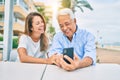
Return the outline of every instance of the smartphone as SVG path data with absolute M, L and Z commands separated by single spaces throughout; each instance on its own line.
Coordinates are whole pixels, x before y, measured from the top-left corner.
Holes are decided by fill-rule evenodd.
M 64 48 L 63 51 L 63 56 L 66 55 L 70 57 L 72 60 L 73 58 L 74 48 L 72 47 L 68 48 Z M 67 59 L 63 58 L 69 65 L 70 63 Z

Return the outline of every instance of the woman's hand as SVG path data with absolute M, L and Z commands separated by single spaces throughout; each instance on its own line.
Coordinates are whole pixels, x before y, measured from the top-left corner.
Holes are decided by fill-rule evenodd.
M 54 54 L 50 57 L 47 59 L 48 64 L 56 64 L 56 61 L 58 57 L 56 52 L 55 54 Z
M 59 67 L 61 67 L 60 63 L 60 59 L 63 58 L 63 55 L 58 55 L 56 52 L 55 54 L 48 58 L 48 62 L 50 63 L 47 64 L 54 64 L 58 66 Z

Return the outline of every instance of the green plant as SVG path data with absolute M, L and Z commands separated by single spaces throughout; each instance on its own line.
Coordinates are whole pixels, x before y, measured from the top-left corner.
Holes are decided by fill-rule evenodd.
M 51 23 L 49 27 L 48 26 L 48 31 L 46 31 L 52 35 L 52 38 L 54 36 L 56 32 L 55 33 L 55 29 L 52 25 Z
M 3 41 L 3 37 L 1 35 L 0 37 L 0 41 Z
M 14 38 L 13 41 L 13 46 L 11 47 L 16 48 L 18 47 L 18 38 Z
M 12 44 L 13 44 L 12 48 L 17 48 L 18 46 L 18 38 L 13 38 L 13 40 Z M 3 36 L 0 36 L 0 41 L 3 41 Z
M 40 6 L 42 7 L 36 7 L 37 11 L 43 16 L 44 16 L 46 23 L 50 22 L 49 21 L 48 15 L 47 17 L 45 14 L 45 6 Z

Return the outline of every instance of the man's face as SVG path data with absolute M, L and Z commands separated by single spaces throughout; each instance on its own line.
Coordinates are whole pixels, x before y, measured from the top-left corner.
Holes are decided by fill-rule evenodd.
M 76 30 L 76 20 L 74 19 L 75 20 L 71 19 L 69 15 L 61 15 L 59 16 L 58 17 L 58 21 L 60 28 L 65 35 L 69 38 L 72 38 L 73 35 Z

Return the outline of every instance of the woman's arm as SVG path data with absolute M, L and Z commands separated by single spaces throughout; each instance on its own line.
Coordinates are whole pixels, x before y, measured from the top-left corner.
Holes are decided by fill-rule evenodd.
M 18 47 L 18 51 L 19 57 L 21 62 L 26 63 L 35 63 L 48 64 L 53 64 L 52 61 L 54 61 L 54 57 L 51 56 L 50 58 L 37 58 L 27 55 L 27 52 L 25 48 L 20 47 L 19 49 Z

